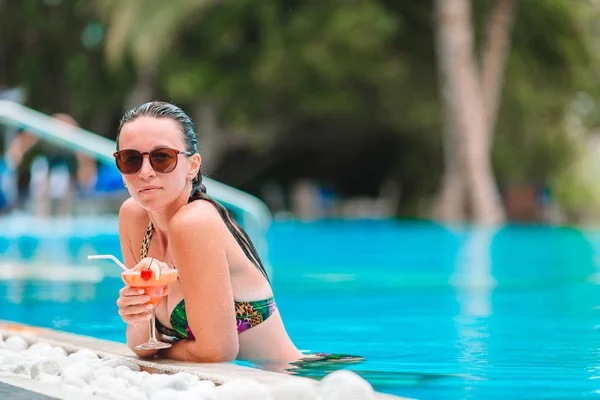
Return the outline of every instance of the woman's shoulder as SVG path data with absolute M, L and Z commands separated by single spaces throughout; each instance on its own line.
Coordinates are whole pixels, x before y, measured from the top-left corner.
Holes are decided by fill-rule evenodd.
M 199 230 L 203 232 L 213 232 L 224 227 L 222 218 L 215 206 L 208 201 L 200 200 L 196 200 L 180 208 L 171 219 L 169 223 L 169 233 L 190 232 L 190 229 Z
M 146 210 L 139 205 L 133 198 L 129 198 L 122 203 L 119 212 L 119 222 L 123 224 L 129 225 L 133 224 L 136 225 L 140 224 L 143 225 L 147 225 L 149 222 L 149 218 Z

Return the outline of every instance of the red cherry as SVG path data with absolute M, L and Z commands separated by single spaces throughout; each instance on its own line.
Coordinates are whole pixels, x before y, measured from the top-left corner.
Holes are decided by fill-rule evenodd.
M 141 280 L 142 278 L 145 282 L 146 281 L 150 280 L 153 274 L 152 270 L 148 269 L 149 268 L 145 268 L 140 271 Z

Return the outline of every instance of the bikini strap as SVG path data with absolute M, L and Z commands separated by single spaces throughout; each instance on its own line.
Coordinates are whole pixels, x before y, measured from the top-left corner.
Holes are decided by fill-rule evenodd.
M 140 252 L 140 260 L 146 257 L 147 256 L 150 243 L 153 234 L 155 230 L 153 226 L 152 222 L 150 222 L 147 229 L 143 240 L 142 245 Z

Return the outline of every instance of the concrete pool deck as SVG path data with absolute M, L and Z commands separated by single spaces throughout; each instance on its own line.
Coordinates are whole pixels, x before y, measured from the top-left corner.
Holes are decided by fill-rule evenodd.
M 217 386 L 236 379 L 247 378 L 257 381 L 267 387 L 272 393 L 276 393 L 283 386 L 296 385 L 301 379 L 303 385 L 312 384 L 317 391 L 322 383 L 312 379 L 273 372 L 227 363 L 209 364 L 179 362 L 170 360 L 148 360 L 138 358 L 125 344 L 42 328 L 8 322 L 0 321 L 0 332 L 5 338 L 9 336 L 20 336 L 30 344 L 41 342 L 64 349 L 68 354 L 83 349 L 89 349 L 95 353 L 101 358 L 116 357 L 139 366 L 142 371 L 171 374 L 183 372 L 198 376 L 200 380 L 211 381 Z M 27 378 L 0 375 L 0 383 L 12 386 L 15 399 L 37 398 L 44 399 L 53 398 L 63 400 L 93 400 L 99 397 L 64 388 L 62 385 L 55 385 Z M 380 393 L 375 393 L 375 399 L 380 400 L 402 399 L 401 397 Z M 28 394 L 24 391 L 35 392 L 39 397 L 21 397 Z

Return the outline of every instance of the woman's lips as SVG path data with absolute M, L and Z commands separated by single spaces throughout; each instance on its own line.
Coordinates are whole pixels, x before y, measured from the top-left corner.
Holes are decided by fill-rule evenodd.
M 140 194 L 150 194 L 155 192 L 161 189 L 160 187 L 146 187 L 148 188 L 144 188 L 139 191 Z

